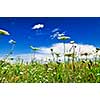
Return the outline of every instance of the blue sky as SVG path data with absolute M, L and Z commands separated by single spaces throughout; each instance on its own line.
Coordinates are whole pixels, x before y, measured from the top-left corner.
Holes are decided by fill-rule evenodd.
M 55 29 L 59 29 L 57 30 L 61 33 L 65 32 L 66 35 L 71 37 L 70 41 L 71 40 L 73 40 L 77 43 L 84 44 L 93 45 L 97 47 L 100 47 L 99 35 L 100 33 L 100 18 L 94 18 L 90 17 L 86 18 L 78 17 L 80 18 L 74 17 L 70 18 L 66 17 L 64 18 L 58 17 L 52 18 L 54 17 L 48 18 L 36 17 L 24 17 L 20 18 L 16 17 L 6 17 L 2 18 L 1 16 L 0 21 L 0 29 L 3 29 L 9 32 L 11 34 L 8 36 L 0 36 L 0 41 L 1 45 L 0 46 L 0 54 L 5 53 L 6 53 L 10 50 L 11 46 L 12 45 L 7 42 L 11 39 L 13 39 L 17 42 L 14 53 L 17 54 L 26 53 L 30 53 L 31 51 L 29 47 L 31 45 L 37 47 L 49 47 L 54 44 L 57 43 L 61 42 L 55 38 L 56 39 L 51 39 L 50 35 L 56 34 L 53 32 L 51 32 Z M 32 27 L 38 24 L 43 24 L 44 26 L 43 28 L 34 30 Z M 69 41 L 70 40 L 66 41 L 69 42 Z

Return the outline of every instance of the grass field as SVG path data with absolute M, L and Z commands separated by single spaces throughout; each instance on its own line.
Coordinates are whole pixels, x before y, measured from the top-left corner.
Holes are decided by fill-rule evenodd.
M 93 63 L 94 62 L 91 63 L 87 61 L 88 62 L 81 62 L 83 61 L 77 62 L 75 63 L 73 67 L 72 63 L 62 63 L 50 62 L 46 64 L 42 64 L 35 62 L 27 63 L 25 64 L 20 62 L 20 63 L 11 64 L 6 62 L 0 61 L 0 82 L 3 83 L 99 83 L 100 81 L 100 62 L 98 61 L 97 60 L 97 64 Z

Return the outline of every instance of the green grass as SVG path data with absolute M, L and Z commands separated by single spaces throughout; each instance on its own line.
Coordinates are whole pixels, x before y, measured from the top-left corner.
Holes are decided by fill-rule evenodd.
M 0 61 L 0 82 L 3 83 L 99 83 L 100 81 L 100 63 L 98 62 L 97 62 L 98 64 L 93 63 L 92 65 L 88 62 L 85 63 L 81 62 L 76 62 L 74 68 L 73 67 L 71 63 L 67 64 L 69 63 L 63 64 L 65 63 L 56 64 L 58 63 L 51 62 L 47 64 L 41 64 L 36 62 L 28 63 L 30 64 L 18 63 L 12 64 L 5 62 Z

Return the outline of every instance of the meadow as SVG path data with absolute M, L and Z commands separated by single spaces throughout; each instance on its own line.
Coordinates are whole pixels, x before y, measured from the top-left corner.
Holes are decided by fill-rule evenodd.
M 89 62 L 90 61 L 84 62 L 76 62 L 73 67 L 72 63 L 58 63 L 50 62 L 46 64 L 41 64 L 37 62 L 33 62 L 27 63 L 25 64 L 21 62 L 19 63 L 11 64 L 6 62 L 0 61 L 0 83 L 99 83 L 100 81 L 100 64 L 99 60 L 97 64 Z
M 30 48 L 33 52 L 33 54 L 34 60 L 33 58 L 31 62 L 25 62 L 24 64 L 23 60 L 16 60 L 16 62 L 14 63 L 8 62 L 8 60 L 13 53 L 16 43 L 16 41 L 11 39 L 9 42 L 12 46 L 10 51 L 9 52 L 4 58 L 0 60 L 0 83 L 99 83 L 100 81 L 100 59 L 99 61 L 100 55 L 99 57 L 98 53 L 100 50 L 100 48 L 96 48 L 92 53 L 87 52 L 81 53 L 80 52 L 80 56 L 84 56 L 84 61 L 83 59 L 79 59 L 79 55 L 77 55 L 76 44 L 74 41 L 70 41 L 71 48 L 70 48 L 69 52 L 66 52 L 66 46 L 65 44 L 67 39 L 70 39 L 70 37 L 68 37 L 63 34 L 59 34 L 57 33 L 59 41 L 61 41 L 63 44 L 63 51 L 62 53 L 61 51 L 63 61 L 58 58 L 61 56 L 60 53 L 56 52 L 55 52 L 53 48 L 50 49 L 51 58 L 47 62 L 43 63 L 41 63 L 35 58 L 37 57 L 36 52 L 40 49 L 35 47 L 34 48 L 31 44 Z M 3 35 L 10 35 L 9 33 L 3 30 L 0 30 L 0 34 Z M 90 55 L 93 55 L 94 60 L 88 59 L 89 54 Z M 66 58 L 67 56 L 67 60 L 66 62 Z M 10 59 L 13 60 L 13 59 L 14 58 Z M 78 60 L 75 59 L 78 58 Z

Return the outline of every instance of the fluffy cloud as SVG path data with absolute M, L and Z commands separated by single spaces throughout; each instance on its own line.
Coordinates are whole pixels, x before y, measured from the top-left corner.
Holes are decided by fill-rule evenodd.
M 40 29 L 44 28 L 44 24 L 37 24 L 33 26 L 32 29 Z
M 57 43 L 55 44 L 54 44 L 50 47 L 46 48 L 48 47 L 40 47 L 40 51 L 37 53 L 36 54 L 36 59 L 46 61 L 48 59 L 52 59 L 50 48 L 51 50 L 51 48 L 55 51 L 53 52 L 60 53 L 61 57 L 59 58 L 63 60 L 63 43 Z M 89 44 L 86 45 L 80 44 L 76 44 L 75 43 L 76 47 L 75 51 L 77 55 L 81 54 L 82 53 L 94 53 L 92 52 L 96 50 L 96 47 L 92 45 L 87 45 Z M 18 56 L 23 59 L 25 60 L 23 61 L 31 61 L 32 57 L 33 59 L 33 54 L 18 54 L 20 55 L 15 55 L 14 58 L 18 57 Z M 66 48 L 66 51 L 65 49 L 66 53 L 69 53 L 69 51 L 72 46 L 71 44 L 67 43 L 65 44 Z M 91 56 L 88 56 L 88 58 L 93 58 L 93 55 L 89 55 Z M 70 52 L 72 52 L 71 50 Z M 84 59 L 84 56 L 83 57 Z

